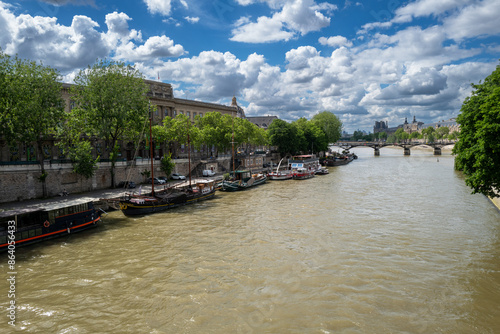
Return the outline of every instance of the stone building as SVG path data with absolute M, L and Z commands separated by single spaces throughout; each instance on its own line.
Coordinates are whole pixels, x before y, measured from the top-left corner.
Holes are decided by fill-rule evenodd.
M 421 127 L 424 123 L 422 122 L 418 122 L 417 123 L 416 118 L 414 115 L 412 123 L 408 123 L 407 118 L 405 118 L 405 120 L 403 124 L 403 130 L 408 133 L 410 134 L 413 132 L 419 132 Z
M 0 202 L 42 197 L 42 185 L 38 180 L 40 176 L 40 168 L 36 158 L 36 146 L 29 143 L 21 143 L 10 145 L 0 137 Z M 71 163 L 57 146 L 54 140 L 49 138 L 42 145 L 45 169 L 49 173 L 46 180 L 48 196 L 53 196 L 65 190 L 71 193 L 107 188 L 111 186 L 109 154 L 111 151 L 103 141 L 97 140 L 93 143 L 95 157 L 99 155 L 100 159 L 95 175 L 88 180 L 73 172 Z M 185 114 L 192 122 L 197 115 L 202 117 L 209 112 L 218 112 L 236 117 L 245 117 L 244 110 L 238 105 L 235 96 L 230 106 L 212 103 L 175 98 L 171 84 L 145 80 L 150 88 L 147 95 L 153 105 L 158 106 L 153 116 L 154 124 L 160 124 L 166 116 L 174 117 L 180 114 Z M 142 172 L 150 169 L 150 153 L 149 144 L 143 141 L 138 143 L 126 142 L 119 142 L 120 150 L 115 170 L 117 183 L 122 180 L 130 180 L 136 182 L 143 182 L 145 178 Z M 160 176 L 159 158 L 170 151 L 173 157 L 177 158 L 175 172 L 187 174 L 189 165 L 187 147 L 175 143 L 154 143 L 153 154 L 155 169 L 155 176 Z M 212 169 L 218 172 L 230 169 L 230 152 L 228 157 L 219 155 L 219 160 L 207 159 L 210 151 L 208 147 L 203 147 L 199 150 L 192 150 L 191 155 L 193 162 L 190 166 L 194 176 L 201 176 L 201 171 L 205 169 Z M 61 95 L 66 102 L 65 110 L 70 113 L 74 105 L 70 92 L 71 84 L 63 84 Z
M 245 116 L 244 110 L 238 105 L 234 96 L 230 106 L 212 103 L 176 98 L 174 97 L 172 86 L 167 83 L 145 80 L 150 89 L 147 95 L 152 104 L 157 106 L 153 116 L 153 124 L 160 124 L 165 117 L 169 116 L 173 118 L 180 114 L 185 114 L 193 123 L 196 116 L 202 116 L 209 112 L 219 112 L 223 114 L 228 114 L 232 116 L 244 118 Z M 0 140 L 0 162 L 8 163 L 9 162 L 36 161 L 35 149 L 34 145 L 28 144 L 8 145 Z M 140 158 L 149 158 L 150 152 L 148 143 L 120 142 L 120 160 L 128 161 L 133 159 L 134 155 Z M 187 157 L 187 151 L 183 145 L 178 145 L 172 144 L 168 147 L 163 143 L 154 146 L 154 157 L 158 158 L 162 156 L 167 152 L 171 152 L 173 157 Z M 54 162 L 66 162 L 65 157 L 53 140 L 47 140 L 43 145 L 43 153 L 46 160 L 51 160 Z M 65 109 L 68 113 L 73 109 L 74 103 L 71 98 L 70 91 L 72 85 L 64 83 L 61 94 L 66 103 Z M 97 140 L 94 144 L 95 156 L 99 155 L 104 160 L 109 158 L 110 149 L 105 147 L 105 143 Z M 209 151 L 206 147 L 199 151 L 193 152 L 200 158 Z
M 406 117 L 404 123 L 395 127 L 388 127 L 388 121 L 376 121 L 373 129 L 373 133 L 385 132 L 389 135 L 395 133 L 400 127 L 406 132 L 410 134 L 414 132 L 420 132 L 424 129 L 428 127 L 434 127 L 435 129 L 446 126 L 450 129 L 450 133 L 455 131 L 460 132 L 460 127 L 455 118 L 452 118 L 446 121 L 443 120 L 439 122 L 426 124 L 422 122 L 416 120 L 415 115 L 412 122 L 409 124 Z
M 247 117 L 246 119 L 260 128 L 262 128 L 267 130 L 272 121 L 279 118 L 276 116 L 258 116 L 256 117 Z

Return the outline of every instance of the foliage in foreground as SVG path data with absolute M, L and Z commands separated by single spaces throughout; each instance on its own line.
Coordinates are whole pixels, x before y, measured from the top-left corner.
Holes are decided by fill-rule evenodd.
M 452 151 L 456 154 L 455 163 L 455 168 L 462 171 L 466 176 L 465 183 L 472 188 L 472 193 L 480 193 L 492 197 L 499 197 L 500 177 L 500 66 L 497 66 L 495 71 L 485 79 L 483 83 L 471 84 L 474 89 L 470 97 L 466 97 L 457 120 L 461 127 L 461 132 L 458 136 L 459 140 Z

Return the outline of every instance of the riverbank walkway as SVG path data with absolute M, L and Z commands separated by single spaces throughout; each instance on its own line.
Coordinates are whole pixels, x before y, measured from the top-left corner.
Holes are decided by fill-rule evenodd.
M 66 196 L 58 196 L 42 199 L 33 199 L 21 201 L 16 201 L 0 203 L 0 211 L 6 211 L 36 208 L 40 208 L 49 209 L 58 206 L 68 206 L 86 203 L 92 201 L 98 201 L 101 199 L 109 199 L 122 197 L 124 195 L 133 193 L 138 194 L 140 189 L 141 193 L 144 194 L 151 192 L 151 184 L 140 184 L 135 187 L 137 188 L 129 189 L 120 188 L 110 189 L 102 189 L 79 193 L 71 193 Z M 162 189 L 166 186 L 173 186 L 188 185 L 188 180 L 176 181 L 169 181 L 169 183 L 164 185 L 155 185 L 155 189 L 158 190 Z M 207 180 L 206 178 L 193 178 L 192 181 L 193 185 L 196 181 Z M 222 179 L 222 175 L 211 178 L 217 181 Z

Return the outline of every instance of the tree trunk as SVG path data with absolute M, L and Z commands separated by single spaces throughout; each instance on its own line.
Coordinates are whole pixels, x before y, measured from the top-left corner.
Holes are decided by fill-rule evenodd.
M 42 184 L 42 197 L 45 198 L 47 197 L 47 190 L 45 173 L 44 162 L 44 157 L 42 147 L 42 142 L 38 140 L 37 145 L 37 159 L 40 165 L 41 173 L 41 178 L 40 180 Z

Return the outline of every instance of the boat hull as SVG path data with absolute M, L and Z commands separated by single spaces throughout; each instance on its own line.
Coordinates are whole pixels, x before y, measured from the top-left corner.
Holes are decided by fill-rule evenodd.
M 260 178 L 256 179 L 250 179 L 254 181 L 250 181 L 250 180 L 246 182 L 242 181 L 225 181 L 227 180 L 222 181 L 220 190 L 223 191 L 229 191 L 227 192 L 235 191 L 239 191 L 248 189 L 265 183 L 267 181 L 267 177 L 265 175 Z
M 285 173 L 277 172 L 279 173 L 274 172 L 268 174 L 268 179 L 271 180 L 288 180 L 293 178 L 293 177 L 292 173 Z
M 307 179 L 312 178 L 315 176 L 314 172 L 310 171 L 312 172 L 302 173 L 297 173 L 293 175 L 293 179 L 296 180 L 303 180 Z
M 159 212 L 166 211 L 178 207 L 195 203 L 213 198 L 215 195 L 215 190 L 199 195 L 189 196 L 168 202 L 156 201 L 146 201 L 143 203 L 138 203 L 131 200 L 124 200 L 120 201 L 120 209 L 124 214 L 128 216 L 137 215 L 144 215 Z
M 0 251 L 2 251 L 32 244 L 83 231 L 97 226 L 101 219 L 99 212 L 94 208 L 92 204 L 87 203 L 66 207 L 55 210 L 41 210 L 30 213 L 20 213 L 2 217 L 2 230 L 0 233 Z M 86 209 L 68 214 L 63 210 L 70 210 L 67 208 L 79 207 L 83 205 L 87 205 Z M 29 221 L 29 225 L 23 226 L 17 226 L 15 229 L 8 226 L 14 226 L 14 222 L 18 222 L 15 224 L 23 224 L 23 220 Z M 47 213 L 56 211 L 58 213 L 50 215 Z M 59 215 L 60 212 L 65 214 Z M 6 228 L 3 228 L 4 223 Z

